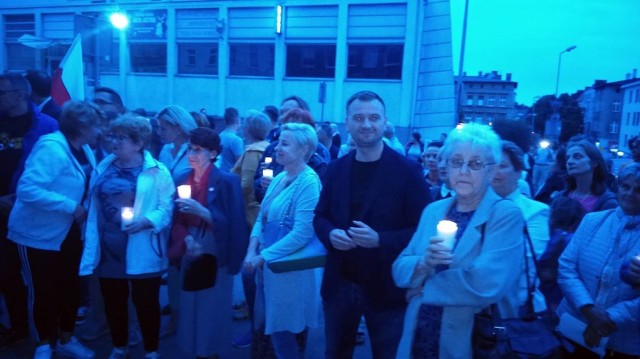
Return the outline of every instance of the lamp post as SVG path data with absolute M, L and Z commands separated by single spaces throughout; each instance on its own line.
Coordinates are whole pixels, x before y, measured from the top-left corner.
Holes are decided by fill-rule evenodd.
M 129 20 L 126 14 L 119 12 L 115 12 L 109 16 L 110 22 L 115 28 L 119 30 L 119 70 L 120 90 L 120 94 L 125 102 L 127 97 L 126 88 L 127 88 L 126 83 L 127 59 L 128 59 L 127 52 L 127 37 L 126 30 L 129 25 Z
M 557 76 L 556 80 L 555 95 L 556 99 L 558 96 L 559 82 L 560 76 L 561 62 L 562 54 L 566 52 L 570 52 L 576 48 L 577 46 L 574 45 L 567 48 L 559 53 L 558 60 Z
M 560 104 L 558 97 L 559 81 L 560 77 L 561 61 L 562 56 L 565 52 L 569 52 L 575 49 L 577 46 L 573 45 L 573 46 L 568 47 L 559 53 L 558 60 L 558 64 L 556 80 L 556 85 L 554 99 L 552 103 L 553 113 L 550 119 L 546 121 L 545 128 L 545 136 L 551 139 L 557 140 L 561 134 L 562 125 L 560 117 L 558 111 Z
M 461 116 L 461 99 L 460 99 L 462 92 L 464 76 L 463 75 L 464 61 L 466 41 L 467 22 L 468 14 L 469 0 L 465 0 L 465 5 L 464 9 L 462 34 L 460 56 L 459 62 L 458 77 L 458 82 L 456 91 L 455 102 L 455 109 L 456 113 L 455 119 L 456 123 L 463 122 Z

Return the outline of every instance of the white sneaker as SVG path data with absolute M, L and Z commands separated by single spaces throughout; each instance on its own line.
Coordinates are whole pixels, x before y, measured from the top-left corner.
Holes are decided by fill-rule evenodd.
M 52 357 L 52 349 L 50 345 L 49 344 L 45 344 L 37 347 L 33 358 L 36 359 L 51 359 Z
M 159 359 L 160 357 L 158 353 L 158 352 L 153 351 L 155 352 L 147 352 L 145 355 L 145 359 Z
M 129 357 L 128 348 L 126 347 L 119 347 L 121 348 L 115 347 L 117 348 L 113 348 L 113 349 L 110 356 L 109 355 L 109 359 L 125 359 Z
M 66 344 L 62 344 L 59 340 L 56 349 L 56 354 L 63 356 L 68 356 L 73 357 L 77 359 L 93 359 L 95 355 L 93 351 L 81 344 L 75 337 L 71 337 L 70 341 Z

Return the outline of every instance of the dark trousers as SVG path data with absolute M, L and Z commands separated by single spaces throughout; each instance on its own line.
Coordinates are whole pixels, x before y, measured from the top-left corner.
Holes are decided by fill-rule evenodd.
M 150 352 L 157 351 L 158 347 L 161 316 L 159 298 L 159 293 L 161 282 L 161 276 L 149 278 L 139 279 L 100 278 L 100 286 L 104 302 L 105 312 L 112 339 L 113 347 L 126 347 L 128 340 L 128 309 L 129 287 L 131 285 L 131 293 L 143 338 L 145 351 Z
M 352 358 L 358 326 L 361 316 L 364 315 L 371 344 L 373 359 L 385 359 L 395 357 L 397 349 L 402 333 L 405 307 L 386 310 L 377 309 L 367 305 L 362 288 L 357 284 L 342 282 L 336 290 L 332 298 L 323 300 L 325 323 L 326 349 L 325 358 L 332 359 Z
M 79 297 L 79 280 L 78 271 L 82 250 L 82 244 L 79 227 L 74 222 L 59 251 L 41 250 L 21 245 L 17 245 L 28 290 L 28 308 L 31 320 L 35 330 L 33 334 L 38 342 L 49 340 L 54 341 L 58 335 L 58 329 L 62 332 L 73 332 L 75 328 L 75 320 Z
M 17 247 L 14 242 L 10 241 L 3 235 L 0 239 L 0 294 L 4 295 L 5 302 L 10 320 L 10 324 L 13 329 L 17 331 L 26 331 L 28 327 L 27 302 L 27 290 L 20 272 L 21 265 Z
M 26 331 L 28 327 L 27 302 L 27 290 L 20 272 L 21 266 L 17 248 L 14 242 L 7 239 L 7 226 L 8 218 L 6 213 L 0 213 L 0 295 L 4 296 L 5 302 L 8 312 L 11 327 L 17 331 Z
M 565 338 L 575 349 L 572 353 L 565 348 L 563 351 L 563 359 L 599 359 L 600 356 L 591 351 L 577 343 L 569 339 Z M 640 359 L 640 356 L 636 355 L 631 355 L 623 353 L 617 352 L 607 349 L 603 358 L 635 359 Z

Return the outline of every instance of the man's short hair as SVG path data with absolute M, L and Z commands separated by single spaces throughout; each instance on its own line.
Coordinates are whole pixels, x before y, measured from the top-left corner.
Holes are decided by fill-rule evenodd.
M 524 170 L 524 156 L 523 152 L 514 142 L 510 141 L 502 140 L 502 150 L 503 154 L 506 154 L 510 161 L 515 171 L 520 171 Z
M 237 109 L 232 107 L 230 107 L 225 109 L 224 116 L 224 120 L 225 126 L 228 126 L 233 125 L 237 123 L 239 119 L 239 113 Z
M 357 100 L 364 102 L 368 102 L 372 101 L 377 100 L 382 104 L 384 110 L 386 110 L 385 104 L 381 97 L 377 94 L 375 92 L 369 91 L 360 91 L 351 96 L 347 101 L 346 107 L 347 111 L 348 111 L 350 104 Z
M 634 149 L 632 148 L 640 147 L 640 137 L 638 136 L 632 136 L 628 141 L 628 145 L 629 149 Z
M 108 87 L 99 87 L 95 88 L 94 93 L 102 92 L 109 93 L 114 104 L 120 106 L 124 109 L 124 104 L 122 99 L 120 95 L 113 89 Z
M 50 96 L 51 92 L 51 85 L 52 83 L 51 78 L 46 72 L 39 70 L 35 70 L 31 69 L 26 71 L 25 77 L 31 86 L 33 93 L 39 97 L 46 98 Z
M 271 123 L 276 123 L 280 114 L 279 115 L 279 111 L 277 107 L 270 105 L 268 105 L 264 107 L 263 111 L 270 119 Z
M 32 89 L 28 81 L 22 74 L 14 72 L 10 72 L 0 75 L 0 81 L 4 80 L 8 81 L 11 85 L 12 89 L 15 90 L 21 91 L 25 93 L 27 98 L 31 96 Z

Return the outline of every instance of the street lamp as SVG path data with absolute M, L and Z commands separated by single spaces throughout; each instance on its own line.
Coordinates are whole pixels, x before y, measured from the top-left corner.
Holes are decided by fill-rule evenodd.
M 567 48 L 559 53 L 558 61 L 557 76 L 556 81 L 555 96 L 557 99 L 558 95 L 559 83 L 560 76 L 561 62 L 562 54 L 566 52 L 570 52 L 576 48 L 577 46 L 574 45 Z
M 129 20 L 126 14 L 121 12 L 115 12 L 109 16 L 109 20 L 114 27 L 119 30 L 119 70 L 120 90 L 120 94 L 126 102 L 126 82 L 127 60 L 127 41 L 126 30 L 129 25 Z

